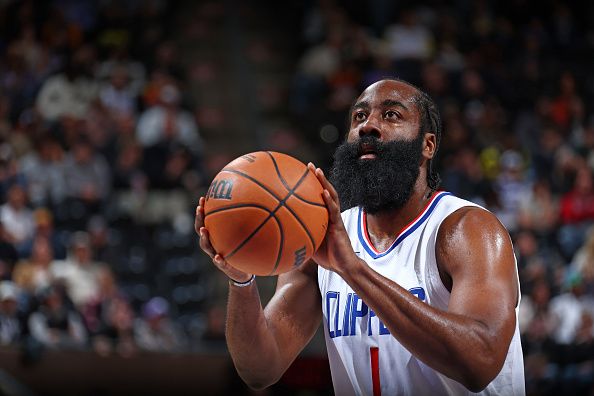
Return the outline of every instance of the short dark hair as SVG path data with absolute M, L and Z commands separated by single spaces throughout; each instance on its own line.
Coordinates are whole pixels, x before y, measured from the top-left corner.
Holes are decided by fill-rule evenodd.
M 420 118 L 420 131 L 423 132 L 429 131 L 434 133 L 436 137 L 436 145 L 434 155 L 434 157 L 428 161 L 427 172 L 427 182 L 429 187 L 434 191 L 439 187 L 441 180 L 439 173 L 433 168 L 433 160 L 434 160 L 440 145 L 442 130 L 442 124 L 440 114 L 436 104 L 432 98 L 425 92 L 417 88 L 419 93 L 415 99 L 419 112 Z

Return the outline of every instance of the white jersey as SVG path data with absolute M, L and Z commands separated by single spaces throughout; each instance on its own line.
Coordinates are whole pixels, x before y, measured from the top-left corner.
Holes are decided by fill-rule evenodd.
M 338 274 L 318 267 L 318 279 L 322 300 L 324 329 L 334 388 L 336 396 L 355 395 L 391 396 L 398 395 L 465 395 L 476 394 L 467 390 L 464 386 L 427 366 L 401 345 L 372 311 Z M 366 214 L 361 208 L 353 208 L 341 213 L 354 250 L 374 270 L 397 283 L 428 304 L 441 310 L 447 310 L 450 294 L 442 282 L 437 267 L 435 255 L 436 238 L 441 223 L 449 215 L 461 207 L 478 205 L 456 197 L 447 192 L 436 193 L 419 216 L 403 229 L 390 247 L 384 252 L 378 252 L 370 242 L 366 227 Z M 517 316 L 519 311 L 516 306 L 516 328 L 501 372 L 479 395 L 525 395 L 523 360 Z

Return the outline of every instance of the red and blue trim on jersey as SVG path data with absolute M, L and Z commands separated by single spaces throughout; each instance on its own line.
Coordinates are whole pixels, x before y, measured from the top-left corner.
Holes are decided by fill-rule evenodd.
M 434 195 L 415 219 L 410 222 L 407 226 L 402 229 L 395 240 L 389 248 L 383 252 L 379 252 L 373 245 L 370 239 L 367 228 L 367 213 L 359 206 L 358 225 L 358 237 L 363 247 L 370 256 L 374 259 L 380 258 L 388 254 L 402 242 L 405 238 L 411 234 L 422 224 L 426 221 L 442 198 L 449 195 L 453 195 L 449 192 L 441 191 L 434 194 Z

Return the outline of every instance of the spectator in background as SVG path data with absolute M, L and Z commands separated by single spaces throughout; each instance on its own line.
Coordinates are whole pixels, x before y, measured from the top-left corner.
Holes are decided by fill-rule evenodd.
M 181 330 L 169 317 L 169 304 L 163 297 L 154 297 L 145 304 L 142 309 L 142 317 L 136 319 L 134 326 L 134 332 L 136 341 L 141 349 L 157 352 L 182 352 L 186 344 L 185 338 Z
M 153 150 L 148 150 L 144 163 L 151 182 L 151 187 L 156 189 L 169 190 L 182 188 L 186 187 L 189 190 L 193 190 L 193 186 L 187 185 L 186 182 L 189 181 L 188 176 L 195 179 L 199 178 L 194 166 L 193 158 L 190 151 L 184 146 L 177 144 L 171 144 L 166 151 L 162 153 L 166 155 L 162 164 L 154 163 L 154 165 L 161 165 L 158 169 L 149 164 L 159 158 Z M 200 183 L 197 179 L 192 184 Z
M 24 52 L 22 47 L 15 43 L 8 45 L 3 54 L 3 62 L 0 63 L 0 92 L 8 97 L 10 101 L 10 117 L 12 121 L 16 121 L 20 113 L 27 108 L 27 104 L 31 102 L 35 97 L 40 81 L 31 70 L 28 69 Z
M 414 9 L 407 9 L 399 14 L 399 18 L 397 22 L 388 26 L 384 34 L 384 38 L 390 47 L 391 57 L 394 62 L 394 68 L 397 72 L 399 77 L 405 80 L 414 81 L 419 81 L 421 76 L 420 70 L 423 61 L 428 60 L 433 51 L 434 41 L 431 30 L 425 25 L 420 23 L 419 18 Z
M 0 345 L 8 345 L 15 344 L 20 340 L 22 332 L 20 319 L 18 312 L 19 289 L 13 282 L 7 281 L 0 281 Z
M 552 298 L 550 304 L 550 308 L 555 320 L 555 324 L 552 336 L 557 343 L 567 345 L 574 342 L 579 329 L 582 324 L 583 314 L 586 313 L 584 303 L 585 291 L 583 277 L 579 272 L 567 271 L 565 275 L 564 283 L 565 289 L 563 293 Z
M 24 251 L 33 238 L 35 229 L 34 224 L 33 214 L 32 210 L 27 207 L 27 198 L 25 189 L 20 184 L 14 184 L 8 191 L 7 202 L 0 207 L 0 220 L 4 226 L 8 241 L 13 244 L 20 256 Z
M 529 294 L 523 294 L 518 317 L 520 322 L 520 331 L 523 337 L 527 338 L 529 342 L 523 345 L 525 349 L 539 349 L 543 346 L 537 346 L 533 344 L 536 342 L 542 342 L 550 338 L 556 324 L 556 319 L 550 311 L 549 306 L 551 295 L 551 289 L 545 277 L 540 277 L 531 288 Z
M 102 324 L 100 330 L 93 340 L 93 346 L 96 352 L 102 355 L 108 355 L 114 352 L 123 357 L 131 357 L 136 353 L 138 348 L 134 336 L 134 320 L 135 314 L 129 302 L 122 296 L 116 296 L 107 303 L 103 304 L 101 320 Z
M 142 105 L 146 109 L 159 105 L 161 92 L 164 87 L 168 85 L 175 84 L 174 78 L 163 70 L 155 69 L 151 71 L 150 77 L 143 89 L 141 97 Z
M 102 86 L 99 93 L 99 97 L 102 105 L 112 114 L 124 113 L 125 114 L 136 114 L 137 98 L 138 92 L 133 90 L 127 68 L 121 65 L 115 65 L 111 70 L 111 74 L 107 83 Z
M 3 144 L 0 139 L 0 202 L 5 202 L 8 198 L 8 191 L 14 184 L 26 185 L 26 180 L 20 168 L 20 164 L 11 145 L 4 143 Z
M 542 279 L 553 280 L 557 271 L 564 271 L 566 264 L 562 257 L 557 251 L 554 245 L 550 245 L 538 238 L 533 230 L 525 229 L 518 232 L 514 235 L 514 249 L 516 253 L 518 270 L 520 275 L 521 290 L 529 295 L 534 284 Z M 559 290 L 556 285 L 551 284 L 553 293 L 557 294 Z
M 554 196 L 546 179 L 540 179 L 533 184 L 529 193 L 520 197 L 518 220 L 518 224 L 521 229 L 529 229 L 535 232 L 538 236 L 543 238 L 549 242 L 553 241 L 555 234 L 559 216 L 559 204 L 558 199 Z
M 0 280 L 11 280 L 13 268 L 19 257 L 18 253 L 10 241 L 9 237 L 1 221 L 0 222 Z
M 195 191 L 197 187 L 203 184 L 204 176 L 201 163 L 202 149 L 202 144 L 193 115 L 180 107 L 180 94 L 176 86 L 172 84 L 167 84 L 160 89 L 160 104 L 147 109 L 140 117 L 136 131 L 138 141 L 143 148 L 143 170 L 147 176 L 150 188 L 160 190 L 174 190 L 185 189 L 189 191 Z M 185 198 L 173 192 L 162 194 L 152 201 L 157 205 L 163 207 L 160 203 L 172 200 L 171 205 L 176 205 Z M 187 205 L 183 201 L 182 206 Z M 169 206 L 170 202 L 164 205 Z
M 51 245 L 53 255 L 55 259 L 62 260 L 66 258 L 66 247 L 64 241 L 65 232 L 56 230 L 54 222 L 54 217 L 51 211 L 46 208 L 36 208 L 33 213 L 35 222 L 35 238 L 41 237 L 47 239 Z
M 559 394 L 587 394 L 587 389 L 591 390 L 594 376 L 592 361 L 594 354 L 594 335 L 593 318 L 591 312 L 592 298 L 585 294 L 585 285 L 581 273 L 567 271 L 565 281 L 566 292 L 551 299 L 550 308 L 555 320 L 555 326 L 552 334 L 556 344 L 552 354 L 558 366 L 557 378 L 560 384 Z
M 77 349 L 85 347 L 87 340 L 87 333 L 79 313 L 68 303 L 68 299 L 64 289 L 54 284 L 39 291 L 36 295 L 39 301 L 39 307 L 29 316 L 28 323 L 29 329 L 33 338 L 48 348 L 57 349 L 61 348 L 70 349 L 74 348 Z
M 134 213 L 142 217 L 143 207 L 146 198 L 150 191 L 150 182 L 143 165 L 144 153 L 142 148 L 134 138 L 121 139 L 117 149 L 116 158 L 111 169 L 112 173 L 115 206 L 118 212 L 123 216 L 130 216 Z M 147 164 L 149 170 L 156 169 L 160 169 L 163 165 L 153 161 L 153 164 Z
M 534 285 L 529 294 L 523 293 L 518 316 L 525 360 L 526 384 L 527 394 L 540 394 L 537 389 L 541 392 L 546 388 L 550 389 L 555 375 L 552 362 L 553 347 L 552 334 L 555 327 L 556 319 L 550 309 L 550 300 L 552 292 L 546 278 L 541 278 Z
M 44 70 L 45 56 L 44 50 L 36 38 L 37 32 L 33 23 L 28 23 L 23 25 L 20 36 L 14 43 L 15 49 L 23 56 L 24 64 L 26 70 L 39 74 L 35 77 L 46 77 L 40 71 Z
M 32 295 L 38 291 L 49 286 L 52 281 L 52 275 L 50 271 L 50 265 L 54 260 L 53 250 L 51 244 L 48 239 L 42 236 L 37 236 L 34 240 L 31 255 L 28 259 L 22 259 L 16 265 L 13 272 L 13 279 L 16 284 Z
M 451 155 L 451 164 L 443 175 L 443 186 L 445 190 L 453 192 L 458 196 L 481 205 L 488 205 L 484 198 L 491 194 L 492 188 L 489 182 L 485 177 L 482 169 L 479 156 L 472 147 L 465 146 L 459 148 L 456 152 Z
M 146 148 L 164 144 L 167 145 L 174 142 L 181 144 L 194 153 L 199 153 L 202 149 L 202 145 L 197 126 L 193 115 L 180 107 L 181 96 L 177 87 L 173 84 L 167 84 L 160 89 L 159 96 L 159 104 L 149 108 L 143 112 L 139 119 L 136 133 L 139 143 Z
M 116 135 L 117 131 L 114 120 L 120 114 L 110 112 L 108 108 L 105 107 L 98 101 L 92 103 L 89 107 L 87 115 L 80 125 L 77 129 L 77 137 L 84 136 L 90 143 L 94 147 L 96 152 L 102 156 L 109 162 L 113 161 L 115 146 L 117 139 Z M 77 140 L 73 138 L 73 143 Z
M 89 45 L 85 45 L 78 49 L 68 61 L 63 72 L 55 75 L 47 79 L 42 86 L 37 98 L 37 109 L 44 119 L 51 121 L 55 121 L 64 116 L 73 117 L 79 119 L 83 118 L 86 114 L 89 106 L 92 101 L 96 100 L 99 87 L 97 83 L 93 78 L 93 69 L 95 61 L 95 49 Z
M 574 76 L 569 71 L 564 71 L 559 78 L 559 92 L 557 97 L 551 102 L 551 116 L 552 120 L 561 130 L 569 132 L 573 120 L 576 115 L 576 109 L 580 106 L 581 100 L 577 92 L 575 80 Z
M 112 167 L 112 172 L 113 188 L 116 190 L 132 190 L 140 192 L 145 192 L 148 187 L 148 180 L 142 168 L 143 153 L 142 148 L 135 139 L 128 139 L 120 143 L 118 150 L 116 160 Z
M 157 46 L 153 51 L 153 61 L 151 65 L 152 69 L 158 69 L 163 71 L 177 80 L 184 82 L 186 79 L 185 70 L 181 61 L 183 57 L 179 52 L 175 42 L 171 40 L 164 40 L 157 45 Z
M 112 231 L 109 227 L 104 217 L 100 215 L 96 215 L 91 217 L 88 221 L 86 228 L 89 238 L 91 249 L 93 253 L 93 260 L 97 262 L 101 262 L 109 264 L 115 263 L 120 257 L 121 251 L 113 246 Z
M 56 140 L 49 136 L 45 136 L 33 142 L 34 150 L 28 153 L 25 157 L 20 160 L 21 168 L 23 174 L 27 181 L 29 198 L 33 207 L 50 206 L 61 203 L 65 197 L 65 180 L 63 176 L 63 152 Z
M 570 270 L 582 274 L 585 285 L 586 291 L 593 299 L 594 297 L 594 227 L 591 227 L 588 231 L 585 242 L 576 252 L 570 265 Z M 594 318 L 594 304 L 590 304 L 590 309 Z
M 79 230 L 72 235 L 69 253 L 66 260 L 54 261 L 51 265 L 51 272 L 54 279 L 63 282 L 69 297 L 71 298 L 76 307 L 80 309 L 94 299 L 99 295 L 99 275 L 101 271 L 108 270 L 105 264 L 93 261 L 93 254 L 88 233 Z
M 111 50 L 108 58 L 99 64 L 96 75 L 100 83 L 109 85 L 109 81 L 113 78 L 115 70 L 119 69 L 118 74 L 124 72 L 127 78 L 126 91 L 135 98 L 139 96 L 143 89 L 146 81 L 146 72 L 144 64 L 131 58 L 129 50 L 126 44 L 122 43 L 114 46 Z
M 569 260 L 578 248 L 585 242 L 585 236 L 588 228 L 594 225 L 594 182 L 591 170 L 584 164 L 577 169 L 572 189 L 568 192 L 562 195 L 560 205 L 560 217 L 562 225 L 559 231 L 559 240 L 563 252 Z
M 115 352 L 124 357 L 130 357 L 135 353 L 137 348 L 134 338 L 133 326 L 134 320 L 134 311 L 125 297 L 119 290 L 112 272 L 104 269 L 98 274 L 99 292 L 97 297 L 88 302 L 83 309 L 84 319 L 91 336 L 91 343 L 94 350 L 100 355 L 107 356 Z
M 94 147 L 90 143 L 87 138 L 81 136 L 76 141 L 74 145 L 64 161 L 64 177 L 66 185 L 66 194 L 68 198 L 68 206 L 71 210 L 75 208 L 71 205 L 82 205 L 81 212 L 76 214 L 71 212 L 71 217 L 77 217 L 80 219 L 87 215 L 98 212 L 101 206 L 109 195 L 111 187 L 111 182 L 109 166 L 104 157 L 100 154 L 96 152 Z
M 433 50 L 434 42 L 431 31 L 425 25 L 420 23 L 417 15 L 415 11 L 411 9 L 407 9 L 400 13 L 398 22 L 387 26 L 384 36 L 390 47 L 392 59 L 397 61 L 402 60 L 408 60 L 421 61 L 429 58 Z
M 524 172 L 524 161 L 521 155 L 517 152 L 512 150 L 508 150 L 501 155 L 500 162 L 500 171 L 495 183 L 495 188 L 498 195 L 501 206 L 496 213 L 500 220 L 510 232 L 516 231 L 518 226 L 518 215 L 521 201 L 524 196 L 528 195 L 530 188 Z
M 340 68 L 342 53 L 342 49 L 345 39 L 343 30 L 335 27 L 331 26 L 326 34 L 324 41 L 317 45 L 307 49 L 299 61 L 293 84 L 293 91 L 291 101 L 292 110 L 299 115 L 307 115 L 309 110 L 316 109 L 316 103 L 321 103 L 328 90 L 327 81 Z

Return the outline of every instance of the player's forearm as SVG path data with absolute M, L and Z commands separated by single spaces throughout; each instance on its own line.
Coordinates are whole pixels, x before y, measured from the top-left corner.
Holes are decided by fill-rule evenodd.
M 260 300 L 256 283 L 242 288 L 230 285 L 227 313 L 226 334 L 228 349 L 240 377 L 251 387 L 257 389 L 264 388 L 276 382 L 282 373 L 279 369 L 280 354 L 273 335 L 268 326 Z
M 366 264 L 356 265 L 347 273 L 341 274 L 357 294 L 383 323 L 394 337 L 414 355 L 429 366 L 464 385 L 470 390 L 477 391 L 485 387 L 500 370 L 503 362 L 495 350 L 493 340 L 496 335 L 492 334 L 485 324 L 470 318 L 436 309 L 423 302 L 405 289 L 371 269 Z

